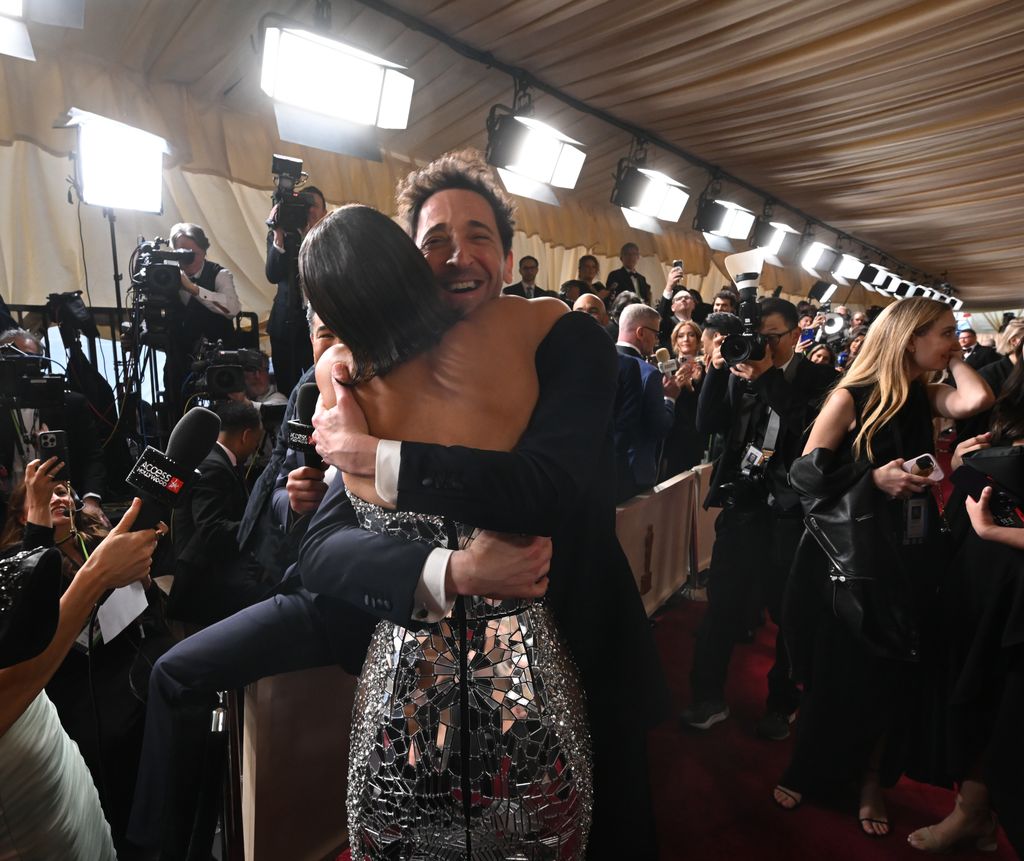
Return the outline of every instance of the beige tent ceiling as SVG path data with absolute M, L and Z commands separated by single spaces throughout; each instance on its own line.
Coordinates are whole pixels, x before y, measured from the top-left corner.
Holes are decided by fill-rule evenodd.
M 1021 173 L 1024 106 L 1024 4 L 1019 0 L 636 0 L 629 2 L 571 0 L 394 0 L 393 6 L 603 111 L 644 129 L 915 267 L 952 283 L 972 308 L 1003 308 L 1024 305 L 1017 272 L 1024 252 L 1024 180 Z M 269 104 L 259 89 L 257 23 L 268 10 L 311 23 L 314 2 L 272 3 L 265 0 L 87 0 L 85 31 L 29 25 L 39 62 L 0 59 L 0 142 L 27 140 L 53 153 L 67 153 L 70 135 L 50 128 L 58 111 L 73 104 L 131 122 L 170 138 L 178 166 L 266 188 L 270 151 L 279 147 Z M 416 84 L 409 129 L 380 135 L 385 161 L 380 166 L 303 150 L 309 168 L 330 199 L 360 199 L 387 208 L 393 179 L 409 165 L 452 148 L 485 144 L 484 121 L 490 105 L 512 99 L 511 80 L 357 0 L 334 0 L 332 31 L 351 43 L 408 66 Z M 630 233 L 608 201 L 615 164 L 628 151 L 630 135 L 536 92 L 536 114 L 587 144 L 588 159 L 576 191 L 561 194 L 562 208 L 524 204 L 519 226 L 549 242 L 610 252 Z M 676 230 L 657 240 L 641 236 L 645 250 L 669 259 L 680 246 L 707 264 L 708 252 L 689 229 L 692 200 Z M 707 172 L 655 148 L 652 164 L 688 184 L 696 197 L 709 180 Z M 722 193 L 760 211 L 763 200 L 725 182 Z

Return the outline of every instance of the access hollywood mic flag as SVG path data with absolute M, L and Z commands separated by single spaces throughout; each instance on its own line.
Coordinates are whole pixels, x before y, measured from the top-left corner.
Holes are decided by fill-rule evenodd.
M 145 448 L 126 480 L 143 500 L 143 506 L 131 531 L 154 528 L 159 521 L 168 519 L 169 510 L 182 503 L 191 485 L 199 475 L 197 467 L 213 447 L 220 431 L 220 419 L 214 412 L 198 406 L 187 412 L 174 428 L 169 438 L 166 454 L 150 446 Z
M 302 464 L 320 470 L 324 470 L 324 463 L 316 451 L 311 438 L 314 431 L 312 420 L 319 394 L 318 386 L 313 382 L 307 382 L 300 387 L 296 399 L 296 417 L 287 423 L 287 442 L 288 448 L 302 454 Z

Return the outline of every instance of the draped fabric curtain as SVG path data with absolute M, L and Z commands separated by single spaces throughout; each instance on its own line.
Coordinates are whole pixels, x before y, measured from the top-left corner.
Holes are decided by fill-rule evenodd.
M 1019 96 L 1024 84 L 1019 45 L 1024 28 L 1024 5 L 1015 0 L 874 0 L 836 5 L 825 0 L 721 0 L 637 0 L 625 15 L 620 4 L 565 0 L 392 0 L 394 5 L 464 42 L 523 68 L 585 102 L 649 130 L 855 236 L 954 284 L 977 310 L 1020 305 L 1019 266 L 1024 246 L 1024 175 L 1019 168 L 1024 119 Z M 140 127 L 169 139 L 163 219 L 118 212 L 116 230 L 122 262 L 137 233 L 161 233 L 177 218 L 203 223 L 214 240 L 213 258 L 238 271 L 245 303 L 262 312 L 270 297 L 260 271 L 272 152 L 297 156 L 331 203 L 362 202 L 392 213 L 395 182 L 412 168 L 450 149 L 485 146 L 485 119 L 490 106 L 511 100 L 512 84 L 505 72 L 479 63 L 356 0 L 334 0 L 332 29 L 347 41 L 405 64 L 416 83 L 408 129 L 381 133 L 382 161 L 371 162 L 281 142 L 270 103 L 259 87 L 259 22 L 271 10 L 311 22 L 313 0 L 220 0 L 215 4 L 192 0 L 89 0 L 84 31 L 29 25 L 38 62 L 0 57 L 0 162 L 6 179 L 0 191 L 0 288 L 10 301 L 36 301 L 63 280 L 80 283 L 84 275 L 73 208 L 63 204 L 75 133 L 52 125 L 72 105 Z M 546 272 L 565 280 L 579 249 L 590 249 L 611 269 L 623 241 L 637 241 L 649 280 L 675 258 L 685 259 L 688 272 L 717 283 L 722 262 L 689 226 L 711 173 L 652 144 L 649 164 L 686 184 L 692 197 L 680 221 L 658 236 L 631 230 L 609 200 L 616 164 L 630 151 L 631 134 L 535 91 L 536 115 L 585 143 L 588 158 L 576 190 L 558 191 L 561 207 L 520 200 L 518 224 L 522 237 L 555 249 Z M 90 279 L 100 292 L 112 276 L 104 225 L 82 208 Z M 803 296 L 815 278 L 792 267 L 764 272 L 763 285 Z M 766 200 L 726 181 L 720 194 L 760 213 Z M 852 305 L 869 304 L 874 298 L 856 290 L 840 297 Z M 802 229 L 802 220 L 779 204 L 774 214 Z M 815 238 L 834 243 L 835 237 L 819 229 Z

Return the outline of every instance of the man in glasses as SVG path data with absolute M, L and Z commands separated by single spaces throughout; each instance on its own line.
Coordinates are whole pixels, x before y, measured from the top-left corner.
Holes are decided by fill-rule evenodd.
M 657 476 L 660 445 L 671 429 L 675 415 L 675 401 L 681 391 L 673 376 L 664 374 L 646 360 L 655 352 L 659 339 L 660 315 L 656 310 L 641 302 L 626 307 L 620 316 L 618 341 L 616 347 L 620 355 L 631 358 L 639 365 L 639 375 L 630 375 L 629 380 L 636 391 L 620 391 L 617 396 L 617 407 L 620 401 L 639 400 L 639 419 L 626 439 L 616 440 L 617 448 L 624 447 L 628 469 L 625 475 L 617 475 L 617 503 L 655 486 Z M 620 382 L 624 379 L 620 367 Z
M 812 363 L 793 351 L 800 335 L 797 311 L 791 302 L 771 297 L 760 304 L 760 332 L 766 342 L 765 357 L 729 367 L 722 357 L 720 345 L 715 347 L 698 401 L 697 428 L 700 434 L 724 433 L 724 449 L 716 462 L 705 507 L 723 507 L 717 519 L 708 586 L 709 605 L 699 629 L 690 678 L 692 703 L 682 714 L 683 725 L 703 731 L 730 716 L 723 693 L 734 644 L 747 636 L 765 606 L 777 623 L 791 560 L 804 529 L 799 499 L 786 480 L 791 463 L 801 454 L 803 433 L 816 416 L 818 406 L 837 375 L 831 367 Z M 775 662 L 768 674 L 767 710 L 755 729 L 764 739 L 785 739 L 799 703 L 799 693 L 789 677 L 789 662 L 782 636 L 777 637 Z

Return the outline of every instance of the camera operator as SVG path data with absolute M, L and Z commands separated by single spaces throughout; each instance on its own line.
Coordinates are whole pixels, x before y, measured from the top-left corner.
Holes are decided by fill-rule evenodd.
M 181 287 L 178 293 L 185 310 L 181 323 L 180 342 L 186 354 L 191 353 L 200 339 L 204 337 L 211 341 L 222 341 L 226 347 L 234 344 L 234 330 L 233 321 L 241 309 L 231 271 L 207 259 L 206 254 L 210 243 L 203 229 L 196 224 L 179 223 L 172 226 L 169 238 L 173 248 L 194 252 L 193 262 L 181 265 Z
M 84 510 L 106 522 L 101 505 L 107 482 L 107 476 L 100 436 L 87 399 L 79 393 L 63 391 L 62 404 L 38 409 L 16 405 L 0 421 L 0 527 L 5 519 L 7 501 L 12 490 L 24 477 L 27 464 L 38 456 L 38 432 L 50 430 L 64 430 L 67 434 L 70 480 L 72 486 L 81 497 Z M 23 354 L 41 357 L 45 355 L 42 342 L 33 334 L 23 329 L 11 329 L 0 334 L 0 351 L 11 357 Z
M 227 348 L 233 346 L 235 337 L 233 320 L 241 310 L 231 271 L 205 258 L 210 243 L 202 228 L 192 223 L 177 223 L 171 227 L 169 242 L 174 249 L 192 252 L 194 256 L 190 263 L 180 263 L 178 297 L 183 307 L 181 313 L 172 317 L 166 343 L 166 359 L 164 377 L 167 401 L 170 409 L 169 426 L 180 417 L 186 395 L 183 391 L 183 386 L 190 369 L 190 359 L 203 339 L 215 343 L 220 342 Z
M 288 403 L 288 396 L 280 392 L 275 383 L 271 379 L 269 372 L 269 360 L 265 353 L 259 352 L 257 361 L 253 367 L 247 366 L 243 367 L 246 397 L 255 404 L 284 405 Z
M 709 606 L 699 630 L 691 675 L 692 705 L 683 712 L 682 723 L 696 729 L 706 729 L 728 717 L 730 709 L 724 700 L 724 688 L 733 646 L 748 628 L 752 593 L 777 619 L 791 559 L 804 528 L 798 496 L 787 485 L 789 464 L 800 454 L 803 434 L 815 415 L 822 397 L 837 375 L 830 367 L 812 364 L 793 351 L 799 334 L 797 309 L 788 301 L 770 297 L 760 304 L 759 334 L 764 338 L 764 355 L 727 367 L 721 341 L 715 346 L 698 401 L 697 427 L 700 434 L 726 433 L 724 449 L 716 463 L 705 507 L 723 506 L 717 520 L 708 587 Z M 798 705 L 798 691 L 788 677 L 788 660 L 781 634 L 776 642 L 775 664 L 768 674 L 769 691 L 766 714 L 757 724 L 757 734 L 777 740 L 788 736 L 790 720 Z
M 266 276 L 269 282 L 278 284 L 267 327 L 278 390 L 287 396 L 295 386 L 302 373 L 312 365 L 312 354 L 298 276 L 298 251 L 302 238 L 326 213 L 325 197 L 316 186 L 306 186 L 301 193 L 307 196 L 307 220 L 304 226 L 295 230 L 284 230 L 277 219 L 281 203 L 275 203 L 267 220 L 271 226 L 267 238 Z

